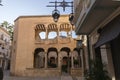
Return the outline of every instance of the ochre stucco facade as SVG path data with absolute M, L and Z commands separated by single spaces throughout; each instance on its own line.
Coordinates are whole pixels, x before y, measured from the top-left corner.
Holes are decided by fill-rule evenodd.
M 74 31 L 75 26 L 71 26 L 68 20 L 68 15 L 62 15 L 57 23 L 54 23 L 52 17 L 50 16 L 21 16 L 16 19 L 15 22 L 14 36 L 12 53 L 11 66 L 11 71 L 10 69 L 11 75 L 20 76 L 59 76 L 64 72 L 68 73 L 74 76 L 82 76 L 83 70 L 83 61 L 84 63 L 83 54 L 84 47 L 83 45 L 81 50 L 81 48 L 76 48 L 76 42 L 77 42 L 75 38 L 73 40 L 72 35 L 72 31 Z M 53 31 L 55 32 L 57 36 L 53 38 L 49 39 L 48 36 L 50 32 L 51 32 Z M 64 30 L 67 34 L 67 36 L 63 36 L 59 33 Z M 45 32 L 44 36 L 45 35 L 44 39 L 41 38 L 40 35 L 41 32 Z

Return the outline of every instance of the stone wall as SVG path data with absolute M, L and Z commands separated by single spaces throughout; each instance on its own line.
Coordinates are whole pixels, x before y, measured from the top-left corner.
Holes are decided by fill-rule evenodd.
M 34 77 L 40 77 L 53 76 L 53 77 L 56 76 L 60 76 L 61 74 L 60 69 L 55 69 L 51 68 L 47 69 L 37 69 L 29 68 L 23 71 L 18 72 L 15 74 L 12 75 L 15 76 L 21 76 Z
M 78 68 L 74 69 L 71 69 L 71 75 L 74 76 L 82 76 L 82 69 L 80 68 L 76 69 Z

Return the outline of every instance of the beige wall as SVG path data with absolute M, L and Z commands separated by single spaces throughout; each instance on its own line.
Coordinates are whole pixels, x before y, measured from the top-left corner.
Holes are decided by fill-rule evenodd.
M 47 52 L 48 48 L 53 47 L 57 48 L 58 52 L 59 52 L 61 48 L 65 47 L 69 47 L 71 50 L 72 52 L 75 47 L 76 49 L 76 40 L 71 38 L 72 37 L 67 38 L 70 40 L 66 41 L 68 40 L 61 40 L 58 36 L 57 43 L 55 43 L 51 44 L 49 40 L 44 40 L 44 43 L 41 43 L 35 40 L 35 29 L 37 24 L 42 24 L 40 23 L 47 25 L 55 22 L 53 22 L 53 20 L 51 16 L 21 16 L 19 17 L 15 20 L 14 40 L 13 41 L 12 59 L 11 66 L 11 74 L 16 75 L 22 76 L 23 75 L 27 75 L 26 72 L 30 72 L 26 69 L 31 68 L 33 68 L 34 54 L 34 50 L 37 48 L 41 48 L 45 49 L 45 52 Z M 69 25 L 68 16 L 69 15 L 62 15 L 59 20 L 58 23 L 55 23 L 56 24 L 58 25 L 58 26 L 56 27 L 61 27 L 59 26 L 61 24 L 64 23 L 68 23 Z M 31 72 L 30 76 L 32 74 Z

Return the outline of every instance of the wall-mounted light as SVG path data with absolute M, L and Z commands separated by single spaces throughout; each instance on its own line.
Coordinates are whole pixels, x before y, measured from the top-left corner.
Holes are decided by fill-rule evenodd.
M 73 18 L 74 20 L 74 14 L 72 13 L 70 14 L 69 15 L 69 20 L 72 26 L 73 24 L 74 26 Z

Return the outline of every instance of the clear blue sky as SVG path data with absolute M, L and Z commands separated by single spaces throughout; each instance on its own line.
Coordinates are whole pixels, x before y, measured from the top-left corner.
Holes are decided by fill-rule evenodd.
M 17 17 L 26 15 L 30 16 L 28 15 L 51 15 L 53 10 L 55 9 L 52 7 L 53 8 L 49 7 L 45 7 L 48 5 L 52 5 L 52 3 L 48 3 L 52 1 L 53 3 L 55 0 L 2 0 L 2 2 L 3 6 L 0 6 L 0 23 L 2 23 L 4 21 L 8 21 L 10 23 L 14 24 L 14 21 Z M 60 9 L 60 13 L 63 14 L 69 14 L 71 11 L 70 12 L 71 8 L 66 8 L 66 11 L 64 12 L 63 13 L 62 8 L 58 8 L 59 11 Z M 73 1 L 71 0 L 64 0 L 67 1 Z M 62 0 L 56 0 L 58 1 L 64 1 Z

